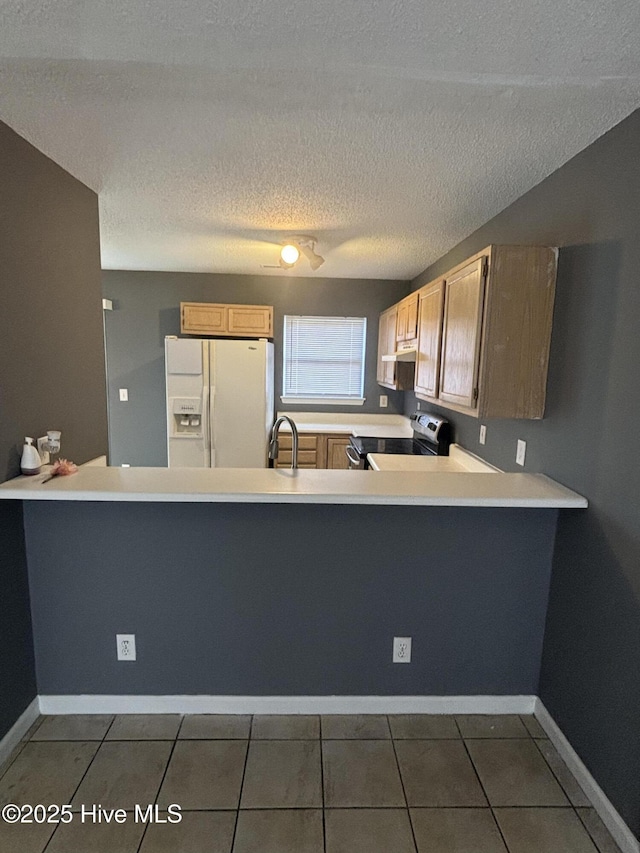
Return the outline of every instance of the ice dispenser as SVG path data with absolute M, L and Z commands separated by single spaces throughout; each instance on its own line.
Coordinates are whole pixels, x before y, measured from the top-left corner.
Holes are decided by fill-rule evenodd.
M 203 420 L 202 415 L 202 399 L 199 397 L 183 397 L 172 399 L 173 426 L 172 437 L 198 438 L 202 438 L 202 424 Z

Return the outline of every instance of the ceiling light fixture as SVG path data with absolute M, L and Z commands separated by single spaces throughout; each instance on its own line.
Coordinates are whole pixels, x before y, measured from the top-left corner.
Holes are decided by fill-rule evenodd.
M 290 269 L 299 260 L 300 254 L 303 254 L 308 261 L 311 269 L 315 271 L 325 262 L 324 258 L 315 252 L 316 238 L 308 236 L 296 236 L 287 240 L 283 246 L 280 253 L 279 265 L 285 269 Z
M 292 243 L 286 243 L 282 248 L 280 254 L 281 259 L 287 267 L 293 266 L 298 260 L 300 255 L 300 251 L 296 245 Z

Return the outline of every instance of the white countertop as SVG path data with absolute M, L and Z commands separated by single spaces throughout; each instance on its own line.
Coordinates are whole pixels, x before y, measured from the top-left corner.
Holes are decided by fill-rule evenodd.
M 347 435 L 364 435 L 374 437 L 401 438 L 412 437 L 413 433 L 410 423 L 409 418 L 401 415 L 382 415 L 355 413 L 338 413 L 292 412 L 278 412 L 277 416 L 286 415 L 292 418 L 296 424 L 299 433 L 343 433 Z M 291 431 L 286 421 L 282 426 L 282 432 Z
M 374 471 L 420 472 L 427 473 L 443 472 L 456 473 L 501 473 L 500 469 L 496 468 L 455 443 L 450 446 L 448 456 L 427 456 L 373 453 L 367 455 L 367 460 Z
M 294 503 L 385 505 L 580 508 L 587 507 L 587 500 L 543 475 L 494 473 L 437 473 L 371 471 L 260 469 L 127 468 L 87 466 L 70 476 L 57 477 L 43 484 L 44 474 L 17 478 L 0 485 L 0 499 L 86 501 Z

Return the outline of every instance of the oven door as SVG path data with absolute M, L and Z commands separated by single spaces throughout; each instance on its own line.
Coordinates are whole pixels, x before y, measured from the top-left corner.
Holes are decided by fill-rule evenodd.
M 365 469 L 365 459 L 362 459 L 351 443 L 345 446 L 345 451 L 349 464 L 349 470 Z

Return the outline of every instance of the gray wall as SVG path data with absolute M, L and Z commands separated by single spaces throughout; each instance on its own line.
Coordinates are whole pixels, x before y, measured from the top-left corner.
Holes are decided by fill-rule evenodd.
M 114 300 L 114 310 L 105 314 L 110 416 L 110 462 L 115 465 L 161 466 L 167 464 L 164 389 L 164 336 L 180 334 L 179 302 L 199 301 L 273 305 L 276 385 L 276 407 L 306 411 L 337 411 L 391 413 L 403 410 L 403 393 L 382 389 L 376 382 L 378 313 L 400 299 L 409 291 L 409 282 L 311 278 L 291 278 L 287 273 L 280 276 L 251 276 L 187 273 L 104 271 L 103 290 L 105 297 Z M 283 406 L 280 402 L 282 371 L 282 333 L 284 313 L 305 315 L 366 316 L 368 320 L 365 390 L 366 401 L 363 407 Z M 120 387 L 129 388 L 129 403 L 120 403 L 118 393 Z M 389 408 L 380 410 L 378 398 L 381 393 L 389 395 Z
M 0 122 L 0 266 L 2 282 L 0 317 L 0 481 L 17 476 L 24 435 L 39 436 L 51 429 L 61 429 L 63 455 L 79 463 L 106 452 L 107 435 L 105 380 L 100 292 L 100 265 L 97 196 Z M 0 733 L 1 738 L 36 694 L 21 507 L 20 503 L 0 502 Z
M 552 510 L 253 504 L 105 503 L 30 502 L 25 509 L 39 691 L 43 694 L 378 695 L 533 694 L 537 688 L 557 512 Z M 413 636 L 413 662 L 409 667 L 391 664 L 392 636 Z M 116 662 L 115 633 L 136 633 L 137 663 Z
M 561 246 L 545 419 L 537 422 L 488 421 L 487 445 L 478 445 L 478 420 L 451 413 L 459 442 L 506 470 L 514 470 L 517 438 L 527 440 L 526 470 L 544 472 L 590 499 L 589 511 L 562 515 L 558 531 L 540 689 L 541 698 L 601 786 L 636 834 L 640 833 L 640 591 L 640 399 L 638 380 L 640 357 L 640 112 L 636 112 L 463 242 L 413 282 L 416 288 L 491 243 L 537 244 Z M 407 412 L 416 404 L 413 394 L 407 394 Z

